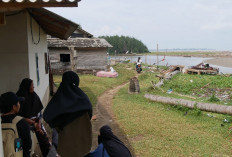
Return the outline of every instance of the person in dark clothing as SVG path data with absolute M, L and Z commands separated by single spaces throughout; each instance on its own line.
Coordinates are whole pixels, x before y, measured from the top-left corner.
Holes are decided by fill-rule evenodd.
M 102 143 L 103 145 L 110 157 L 132 157 L 132 156 L 129 150 L 124 144 L 124 143 L 117 138 L 113 133 L 111 128 L 107 125 L 106 125 L 100 128 L 100 135 L 98 137 L 98 143 L 100 144 Z
M 43 117 L 46 122 L 53 128 L 56 128 L 58 135 L 58 146 L 57 151 L 60 156 L 69 157 L 82 157 L 89 153 L 92 143 L 92 129 L 90 120 L 92 116 L 92 105 L 88 97 L 79 87 L 79 83 L 80 81 L 78 75 L 74 72 L 70 71 L 63 74 L 62 81 L 56 93 L 48 104 L 44 112 Z
M 19 114 L 20 116 L 24 117 L 27 122 L 35 133 L 38 140 L 41 151 L 44 157 L 46 157 L 50 149 L 51 145 L 47 136 L 46 130 L 41 122 L 42 118 L 42 112 L 43 106 L 41 101 L 39 97 L 35 92 L 34 89 L 34 85 L 32 80 L 28 78 L 25 78 L 21 83 L 19 89 L 16 94 L 21 97 L 24 97 L 25 99 L 26 100 L 21 103 L 21 108 Z
M 19 97 L 18 97 L 12 92 L 8 92 L 3 94 L 0 96 L 0 109 L 2 114 L 1 119 L 2 119 L 1 123 L 12 123 L 12 120 L 16 117 L 18 112 L 19 112 L 20 107 L 20 103 L 18 103 L 24 99 Z M 16 125 L 18 133 L 19 138 L 21 138 L 22 142 L 23 153 L 23 157 L 30 157 L 30 151 L 32 144 L 30 132 L 30 129 L 28 123 L 23 119 L 21 119 Z

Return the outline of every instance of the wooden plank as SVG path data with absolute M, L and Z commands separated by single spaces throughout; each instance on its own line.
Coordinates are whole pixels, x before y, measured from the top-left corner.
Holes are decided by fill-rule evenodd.
M 27 2 L 18 3 L 16 2 L 10 2 L 8 3 L 0 2 L 0 12 L 11 11 L 12 11 L 28 8 L 33 8 L 50 7 L 78 7 L 78 2 L 44 2 L 41 1 L 37 2 L 33 2 L 35 3 Z
M 0 25 L 5 25 L 6 23 L 5 18 L 5 14 L 4 13 L 0 13 Z

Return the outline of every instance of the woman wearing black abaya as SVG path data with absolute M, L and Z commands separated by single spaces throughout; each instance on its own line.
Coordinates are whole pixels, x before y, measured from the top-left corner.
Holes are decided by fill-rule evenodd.
M 28 78 L 25 78 L 21 83 L 18 91 L 16 94 L 21 97 L 25 97 L 25 101 L 21 103 L 21 106 L 19 114 L 20 116 L 24 117 L 24 118 L 31 127 L 31 129 L 35 131 L 40 147 L 42 153 L 44 157 L 46 157 L 48 153 L 51 146 L 44 127 L 43 126 L 41 122 L 42 116 L 41 112 L 43 108 L 42 102 L 41 101 L 39 97 L 34 91 L 34 85 L 32 80 Z
M 92 142 L 92 129 L 90 120 L 92 116 L 92 105 L 88 97 L 79 87 L 79 78 L 77 74 L 71 71 L 64 73 L 61 84 L 56 93 L 47 106 L 44 112 L 44 119 L 52 128 L 56 128 L 59 134 L 58 141 L 58 146 L 57 151 L 60 156 L 65 157 L 82 157 L 86 155 L 90 151 Z
M 100 136 L 98 138 L 98 143 L 100 144 L 102 143 L 103 145 L 110 157 L 132 157 L 132 156 L 129 150 L 113 133 L 111 128 L 107 125 L 101 127 L 100 132 Z

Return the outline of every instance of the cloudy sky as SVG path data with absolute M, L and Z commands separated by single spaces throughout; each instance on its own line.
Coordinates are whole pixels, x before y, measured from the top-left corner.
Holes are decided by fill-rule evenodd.
M 125 35 L 134 37 L 142 41 L 147 45 L 149 49 L 155 49 L 157 42 L 161 49 L 184 48 L 205 48 L 221 50 L 232 50 L 232 0 L 82 0 L 79 4 L 79 8 L 50 8 L 48 9 L 75 22 L 80 24 L 87 31 L 91 33 L 95 36 L 106 35 Z

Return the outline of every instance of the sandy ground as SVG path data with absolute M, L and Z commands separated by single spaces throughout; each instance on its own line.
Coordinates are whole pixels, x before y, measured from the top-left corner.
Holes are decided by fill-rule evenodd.
M 119 125 L 116 121 L 116 118 L 114 113 L 112 109 L 112 100 L 113 98 L 119 90 L 129 83 L 125 83 L 113 89 L 111 89 L 102 94 L 99 98 L 98 96 L 98 100 L 95 111 L 94 110 L 94 115 L 96 115 L 96 120 L 92 121 L 92 127 L 93 137 L 92 150 L 96 149 L 96 148 L 98 144 L 98 138 L 99 130 L 102 126 L 107 125 L 109 125 L 114 133 L 130 150 L 133 156 L 133 148 L 132 148 L 128 139 L 125 133 L 120 129 Z
M 206 63 L 207 63 L 220 66 L 227 67 L 231 67 L 232 69 L 232 57 L 227 57 L 229 58 L 216 58 L 204 61 Z

